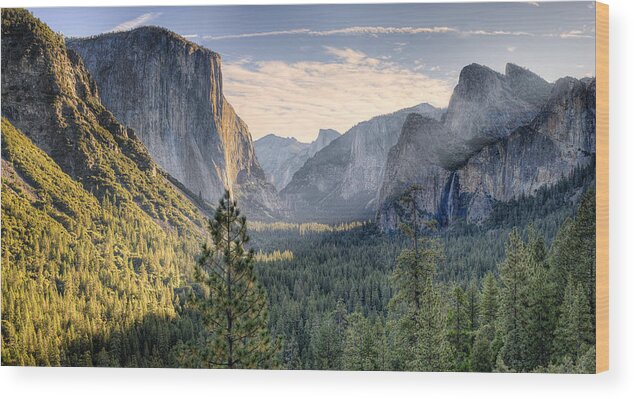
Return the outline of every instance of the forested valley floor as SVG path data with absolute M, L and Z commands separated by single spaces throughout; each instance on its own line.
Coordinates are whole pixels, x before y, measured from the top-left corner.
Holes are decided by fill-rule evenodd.
M 291 225 L 253 231 L 253 244 L 263 255 L 256 268 L 259 281 L 266 287 L 271 305 L 270 323 L 272 335 L 282 337 L 281 363 L 288 368 L 371 370 L 593 372 L 594 362 L 594 218 L 593 173 L 589 167 L 578 171 L 555 186 L 540 190 L 536 195 L 496 206 L 492 217 L 482 227 L 457 223 L 448 229 L 420 238 L 419 259 L 414 261 L 412 238 L 402 233 L 382 234 L 372 222 L 361 225 L 342 225 L 334 232 L 320 232 L 319 225 Z
M 405 219 L 402 232 L 382 233 L 371 220 L 337 225 L 248 222 L 241 218 L 228 200 L 209 224 L 210 246 L 200 249 L 189 229 L 161 230 L 126 200 L 106 194 L 97 199 L 62 173 L 56 165 L 8 123 L 3 120 L 3 163 L 3 171 L 2 364 L 19 365 L 131 367 L 225 367 L 358 370 L 593 372 L 594 364 L 595 207 L 593 167 L 581 168 L 553 187 L 541 189 L 533 196 L 497 204 L 489 221 L 479 226 L 457 222 L 441 229 L 412 230 Z M 213 277 L 229 271 L 223 259 L 234 259 L 236 279 L 229 292 L 224 280 Z M 223 325 L 227 311 L 235 316 L 229 330 Z

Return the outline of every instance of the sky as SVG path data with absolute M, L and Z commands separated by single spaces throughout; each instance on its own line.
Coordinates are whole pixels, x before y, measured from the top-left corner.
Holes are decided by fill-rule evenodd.
M 151 25 L 163 26 L 221 55 L 224 94 L 248 125 L 254 139 L 271 133 L 308 142 L 315 138 L 320 128 L 333 128 L 343 133 L 360 121 L 425 102 L 446 108 L 462 67 L 475 62 L 503 73 L 507 61 L 529 68 L 550 82 L 565 76 L 581 77 L 594 76 L 595 2 L 499 3 L 327 5 L 140 7 L 35 8 L 30 10 L 54 30 L 68 37 L 78 37 Z

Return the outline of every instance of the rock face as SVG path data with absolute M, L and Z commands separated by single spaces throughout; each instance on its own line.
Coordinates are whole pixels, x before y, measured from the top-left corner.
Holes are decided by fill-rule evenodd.
M 472 64 L 463 68 L 460 74 L 459 81 L 453 92 L 443 124 L 447 130 L 449 139 L 442 160 L 445 167 L 455 169 L 465 162 L 469 156 L 487 144 L 506 136 L 519 126 L 529 123 L 537 113 L 543 101 L 550 91 L 551 85 L 530 71 L 511 64 L 507 65 L 507 75 L 503 75 L 485 66 Z
M 403 124 L 408 114 L 415 113 L 437 119 L 441 119 L 442 111 L 428 104 L 422 104 L 417 106 L 374 118 L 356 125 L 306 161 L 304 165 L 295 173 L 291 181 L 281 192 L 282 197 L 297 220 L 338 221 L 372 217 L 376 210 L 378 192 L 382 181 L 389 149 L 397 142 Z
M 398 227 L 398 215 L 404 210 L 400 208 L 399 198 L 405 191 L 413 185 L 419 186 L 416 197 L 416 207 L 431 218 L 436 209 L 436 205 L 442 203 L 441 198 L 445 193 L 445 187 L 450 179 L 452 172 L 442 167 L 440 159 L 440 150 L 444 148 L 443 144 L 447 142 L 447 132 L 443 123 L 417 114 L 410 114 L 404 124 L 397 144 L 390 150 L 387 160 L 384 179 L 380 192 L 379 199 L 381 206 L 379 210 L 379 221 L 382 226 Z
M 77 54 L 67 49 L 62 38 L 24 9 L 2 9 L 2 115 L 14 126 L 19 129 L 71 179 L 81 184 L 84 190 L 100 200 L 108 198 L 111 203 L 122 206 L 136 206 L 161 225 L 171 225 L 181 231 L 195 221 L 201 228 L 203 219 L 192 203 L 170 183 L 164 173 L 160 171 L 133 130 L 125 127 L 102 105 L 94 82 Z M 62 197 L 53 204 L 67 213 L 73 204 L 65 205 Z M 29 176 L 23 176 L 29 184 Z
M 158 27 L 143 27 L 130 31 L 105 34 L 93 37 L 67 40 L 67 46 L 79 54 L 96 82 L 104 105 L 123 123 L 134 129 L 156 162 L 192 192 L 213 203 L 228 189 L 237 196 L 243 208 L 254 217 L 265 217 L 276 212 L 279 207 L 277 196 L 272 186 L 266 182 L 264 173 L 257 160 L 248 127 L 236 114 L 224 97 L 222 86 L 221 60 L 218 54 L 188 41 L 174 33 Z
M 399 204 L 399 199 L 405 190 L 413 184 L 420 186 L 416 198 L 418 213 L 445 226 L 460 217 L 477 224 L 488 217 L 496 201 L 507 201 L 522 195 L 530 195 L 543 186 L 554 184 L 577 168 L 593 162 L 595 151 L 595 80 L 589 79 L 561 78 L 553 86 L 525 69 L 509 64 L 505 76 L 483 67 L 471 65 L 465 68 L 452 98 L 446 117 L 442 123 L 414 116 L 409 117 L 396 146 L 390 151 L 380 197 L 381 204 L 377 217 L 380 225 L 387 230 L 396 229 L 399 215 L 404 211 Z M 481 110 L 477 106 L 477 102 L 483 104 Z
M 312 143 L 304 143 L 300 142 L 294 138 L 285 138 L 270 134 L 259 139 L 254 142 L 255 151 L 258 159 L 267 176 L 269 182 L 275 186 L 277 190 L 282 190 L 291 181 L 292 177 L 297 170 L 303 166 L 307 159 L 313 156 L 319 151 L 341 135 L 337 131 L 330 129 L 320 129 L 317 137 Z

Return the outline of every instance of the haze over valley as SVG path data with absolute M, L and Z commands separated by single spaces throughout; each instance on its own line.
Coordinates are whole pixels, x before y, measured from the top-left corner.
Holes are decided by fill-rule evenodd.
M 177 7 L 2 9 L 2 361 L 3 365 L 444 371 L 592 372 L 594 368 L 594 197 L 596 141 L 596 82 L 594 76 L 594 3 L 506 3 L 493 10 L 489 4 L 420 5 Z

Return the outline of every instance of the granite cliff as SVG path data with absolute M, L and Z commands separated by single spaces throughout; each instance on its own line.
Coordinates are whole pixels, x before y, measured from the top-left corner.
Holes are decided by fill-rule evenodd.
M 140 211 L 163 226 L 172 226 L 180 232 L 202 229 L 203 218 L 198 208 L 187 198 L 187 194 L 173 185 L 166 174 L 155 163 L 133 130 L 122 125 L 101 103 L 96 85 L 77 54 L 65 46 L 64 40 L 26 10 L 16 9 L 2 9 L 2 116 L 7 119 L 6 126 L 20 130 L 30 142 L 46 153 L 49 162 L 78 184 L 94 199 L 107 200 L 122 209 Z M 70 221 L 73 217 L 72 209 L 76 204 L 64 202 L 63 194 L 56 198 L 44 194 L 40 199 L 41 205 L 46 211 L 48 202 L 62 214 L 67 213 Z M 44 183 L 36 183 L 36 177 L 41 177 L 42 165 L 40 171 L 22 172 L 21 179 L 39 189 Z M 15 164 L 15 170 L 22 170 L 26 166 Z M 6 166 L 14 162 L 12 158 L 6 160 Z M 54 188 L 57 182 L 45 181 Z
M 143 27 L 129 31 L 104 34 L 93 37 L 66 40 L 68 47 L 77 52 L 94 78 L 104 105 L 123 123 L 133 129 L 158 164 L 193 193 L 214 204 L 227 188 L 237 196 L 242 207 L 251 217 L 265 219 L 279 212 L 279 202 L 274 188 L 268 183 L 256 157 L 248 127 L 238 116 L 223 94 L 220 55 L 191 42 L 168 30 L 156 27 Z
M 281 192 L 282 198 L 296 219 L 303 220 L 336 221 L 371 218 L 377 209 L 376 199 L 382 182 L 388 153 L 398 140 L 402 126 L 408 114 L 415 113 L 437 119 L 441 119 L 442 111 L 428 104 L 421 104 L 414 107 L 405 109 L 386 115 L 381 115 L 355 125 L 344 134 L 319 151 L 302 166 L 293 176 L 291 181 Z
M 390 230 L 396 228 L 402 211 L 398 199 L 407 188 L 414 184 L 419 187 L 416 197 L 417 208 L 420 215 L 446 225 L 459 218 L 465 218 L 468 222 L 479 223 L 487 218 L 496 202 L 508 201 L 523 195 L 532 195 L 541 187 L 555 184 L 578 168 L 593 162 L 595 150 L 595 79 L 578 80 L 570 77 L 560 79 L 553 85 L 524 69 L 509 63 L 504 76 L 485 67 L 474 65 L 465 67 L 452 97 L 446 116 L 441 123 L 411 114 L 404 125 L 398 142 L 390 152 L 380 195 L 380 207 L 376 218 L 383 229 Z

